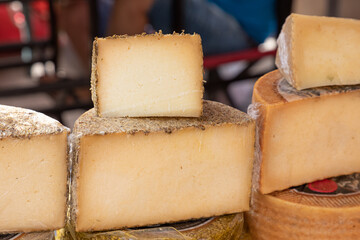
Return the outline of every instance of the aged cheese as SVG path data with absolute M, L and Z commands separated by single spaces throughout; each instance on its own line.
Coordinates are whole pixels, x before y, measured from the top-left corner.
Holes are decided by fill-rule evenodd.
M 360 119 L 360 89 L 359 85 L 344 87 L 326 87 L 319 89 L 314 89 L 298 91 L 290 86 L 282 77 L 278 70 L 264 76 L 257 81 L 254 87 L 253 100 L 257 121 L 259 139 L 258 160 L 255 165 L 255 176 L 259 176 L 254 182 L 259 185 L 259 191 L 264 194 L 279 190 L 330 177 L 360 172 L 360 125 L 358 119 Z M 285 83 L 286 88 L 278 83 Z
M 249 116 L 235 109 L 216 102 L 204 101 L 204 115 L 200 118 L 98 118 L 94 110 L 90 110 L 77 120 L 74 129 L 75 152 L 73 186 L 73 217 L 77 231 L 94 231 L 148 225 L 214 216 L 248 210 L 254 146 L 255 123 Z
M 136 240 L 140 239 L 155 240 L 163 239 L 186 240 L 211 239 L 223 240 L 238 239 L 242 234 L 243 224 L 244 222 L 243 213 L 239 213 L 216 217 L 170 224 L 160 225 L 153 227 L 149 227 L 133 229 L 127 229 L 105 232 L 83 233 L 75 232 L 70 224 L 63 230 L 57 232 L 55 240 L 59 240 L 68 239 L 72 234 L 75 235 L 77 240 L 85 240 L 89 239 L 98 240 L 109 240 L 120 238 L 126 240 Z
M 167 35 L 157 33 L 152 35 L 122 36 L 116 36 L 105 38 L 97 38 L 94 42 L 92 74 L 92 96 L 95 108 L 99 116 L 106 117 L 125 117 L 168 116 L 199 117 L 202 112 L 203 80 L 203 59 L 200 35 L 177 34 Z
M 276 65 L 287 80 L 298 90 L 322 86 L 339 85 L 351 85 L 360 83 L 360 63 L 358 59 L 360 52 L 359 44 L 360 40 L 360 21 L 351 19 L 312 16 L 308 16 L 296 14 L 291 14 L 287 19 L 278 38 L 278 48 L 276 60 Z
M 265 195 L 255 192 L 253 195 L 251 209 L 246 215 L 247 220 L 253 240 L 337 240 L 360 239 L 360 174 L 355 174 L 350 176 L 345 176 L 335 179 L 328 180 L 310 184 L 293 189 L 290 189 Z
M 0 232 L 23 232 L 53 230 L 58 229 L 64 226 L 65 220 L 67 184 L 67 137 L 69 130 L 55 120 L 40 113 L 25 109 L 5 106 L 0 105 L 0 217 Z

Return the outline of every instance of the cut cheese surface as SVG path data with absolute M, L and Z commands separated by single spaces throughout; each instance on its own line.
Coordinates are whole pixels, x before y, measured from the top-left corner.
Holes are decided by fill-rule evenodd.
M 160 33 L 155 34 L 131 36 L 116 36 L 105 38 L 97 38 L 94 42 L 92 74 L 92 96 L 95 108 L 99 116 L 106 117 L 127 117 L 167 116 L 200 117 L 202 110 L 203 84 L 203 59 L 200 35 L 178 34 L 172 34 L 164 35 Z
M 359 239 L 360 237 L 360 174 L 353 174 L 355 175 L 343 176 L 334 179 L 330 179 L 305 185 L 300 187 L 264 195 L 257 192 L 253 192 L 251 210 L 246 213 L 246 218 L 253 240 L 311 240 L 315 239 L 320 240 L 338 240 Z
M 358 59 L 360 52 L 358 45 L 360 41 L 360 20 L 337 18 L 313 16 L 308 16 L 296 14 L 291 14 L 287 19 L 278 38 L 278 50 L 276 60 L 276 65 L 287 80 L 298 90 L 303 89 L 323 86 L 338 85 L 347 85 L 360 84 L 360 63 Z
M 355 88 L 322 88 L 323 94 L 319 89 L 306 92 L 292 89 L 282 96 L 279 91 L 278 84 L 283 78 L 278 70 L 265 75 L 257 81 L 254 88 L 253 101 L 258 116 L 257 123 L 259 131 L 259 157 L 256 162 L 255 173 L 258 177 L 254 184 L 259 184 L 259 191 L 264 194 L 279 190 L 330 177 L 360 172 L 360 125 L 358 120 L 360 116 L 360 89 Z M 292 98 L 300 98 L 295 100 L 285 100 Z
M 40 113 L 25 109 L 5 106 L 0 106 L 0 214 L 0 232 L 4 233 L 9 232 L 23 232 L 53 230 L 64 227 L 65 217 L 67 194 L 67 137 L 69 130 L 55 120 Z
M 76 231 L 86 231 L 114 229 L 172 222 L 220 215 L 248 210 L 254 145 L 254 122 L 249 116 L 237 110 L 219 103 L 205 101 L 203 117 L 197 118 L 98 118 L 95 111 L 91 110 L 78 119 L 74 127 L 76 156 L 74 170 L 73 193 Z

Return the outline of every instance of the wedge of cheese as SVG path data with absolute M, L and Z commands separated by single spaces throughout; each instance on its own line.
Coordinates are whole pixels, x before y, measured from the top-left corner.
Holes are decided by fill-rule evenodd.
M 287 80 L 298 90 L 323 86 L 338 85 L 347 85 L 360 84 L 360 63 L 358 59 L 360 55 L 360 48 L 358 47 L 360 40 L 360 21 L 351 19 L 311 16 L 295 14 L 291 14 L 286 20 L 278 39 L 278 48 L 276 60 L 276 65 Z
M 77 231 L 93 231 L 158 224 L 245 211 L 249 209 L 249 199 L 254 146 L 255 123 L 249 116 L 228 106 L 215 102 L 205 101 L 203 117 L 198 118 L 98 118 L 94 110 L 90 110 L 78 119 L 74 128 L 74 150 L 75 154 L 72 191 L 73 199 L 73 218 Z
M 69 130 L 63 126 L 57 121 L 40 113 L 25 109 L 0 105 L 0 217 L 0 232 L 23 232 L 53 230 L 64 227 L 65 219 L 67 192 L 67 137 Z
M 298 91 L 290 86 L 283 78 L 279 71 L 274 71 L 265 75 L 257 81 L 254 87 L 253 100 L 257 121 L 259 137 L 259 142 L 255 173 L 257 178 L 254 182 L 259 185 L 259 191 L 264 194 L 330 177 L 360 172 L 360 122 L 360 86 L 336 87 Z
M 245 214 L 253 240 L 315 240 L 337 240 L 360 239 L 360 174 L 355 174 L 350 176 L 341 176 L 334 180 L 330 179 L 315 183 L 308 184 L 294 189 L 290 189 L 265 195 L 255 192 L 253 193 L 251 210 Z
M 164 35 L 160 33 L 155 34 L 131 36 L 117 36 L 95 39 L 93 48 L 92 71 L 91 81 L 92 85 L 92 97 L 97 114 L 102 117 L 127 117 L 166 116 L 199 117 L 202 112 L 203 82 L 203 58 L 200 35 L 176 34 Z

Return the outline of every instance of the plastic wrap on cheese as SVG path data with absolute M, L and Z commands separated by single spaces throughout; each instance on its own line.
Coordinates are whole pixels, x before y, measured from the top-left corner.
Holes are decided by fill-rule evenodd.
M 0 240 L 53 240 L 55 235 L 53 231 L 47 231 L 49 232 L 44 232 L 26 233 L 19 233 L 5 234 L 1 234 L 0 236 Z
M 280 95 L 288 102 L 297 101 L 309 98 L 319 97 L 329 95 L 333 95 L 355 91 L 360 89 L 360 84 L 356 85 L 334 86 L 329 86 L 312 88 L 310 89 L 298 90 L 288 83 L 285 78 L 282 78 L 277 84 L 277 90 Z
M 153 240 L 163 239 L 170 240 L 194 240 L 198 239 L 231 240 L 236 240 L 241 239 L 244 219 L 242 213 L 234 214 L 211 218 L 177 223 L 150 227 L 103 232 L 85 233 L 76 233 L 72 225 L 68 224 L 65 229 L 60 230 L 56 232 L 55 240 L 115 240 L 119 239 L 126 240 L 142 240 L 140 239 Z

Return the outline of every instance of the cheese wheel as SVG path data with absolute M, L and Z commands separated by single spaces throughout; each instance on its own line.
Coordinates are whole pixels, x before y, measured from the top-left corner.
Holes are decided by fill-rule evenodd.
M 0 105 L 0 225 L 0 233 L 30 232 L 56 230 L 64 227 L 65 219 L 68 170 L 68 142 L 67 140 L 70 130 L 57 121 L 41 113 L 32 110 L 16 107 Z
M 76 121 L 73 132 L 72 200 L 72 218 L 77 232 L 109 231 L 107 230 L 138 227 L 204 218 L 247 211 L 250 204 L 251 177 L 254 148 L 255 122 L 247 115 L 233 108 L 216 102 L 204 101 L 204 110 L 202 118 L 98 118 L 94 110 L 88 111 Z
M 257 132 L 257 153 L 254 165 L 254 184 L 261 194 L 265 194 L 286 189 L 319 180 L 337 176 L 352 174 L 360 171 L 360 130 L 359 126 L 360 112 L 360 85 L 324 87 L 299 91 L 292 87 L 277 70 L 264 75 L 255 83 L 253 95 L 253 104 L 248 113 L 256 118 Z
M 360 239 L 360 173 L 315 182 L 294 188 L 272 193 L 267 195 L 263 195 L 257 192 L 253 193 L 252 208 L 246 215 L 251 234 L 254 240 L 290 240 L 300 240 L 314 239 L 319 240 L 324 239 L 328 240 L 332 239 L 337 240 Z
M 198 220 L 163 225 L 159 225 L 155 227 L 149 227 L 106 232 L 86 233 L 78 233 L 74 232 L 74 228 L 69 226 L 64 230 L 58 231 L 55 238 L 57 240 L 64 240 L 71 239 L 70 236 L 71 232 L 76 235 L 76 240 L 83 240 L 88 239 L 97 240 L 128 239 L 148 239 L 146 240 L 165 239 L 171 240 L 180 239 L 188 240 L 203 239 L 210 239 L 225 240 L 234 239 L 232 240 L 240 239 L 242 232 L 244 219 L 242 213 L 228 215 Z

